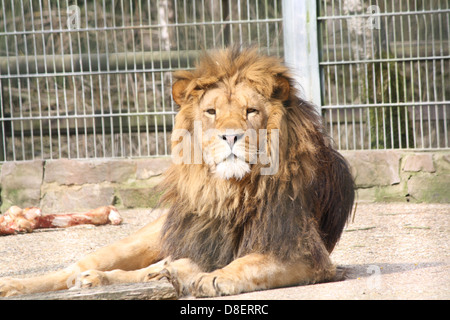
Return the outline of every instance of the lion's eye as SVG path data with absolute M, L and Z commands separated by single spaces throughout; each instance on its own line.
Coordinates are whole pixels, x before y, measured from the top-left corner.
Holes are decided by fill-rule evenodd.
M 247 115 L 252 114 L 257 114 L 258 112 L 258 110 L 253 108 L 248 108 L 247 111 Z
M 208 109 L 205 111 L 210 115 L 215 115 L 216 114 L 216 110 L 212 108 Z

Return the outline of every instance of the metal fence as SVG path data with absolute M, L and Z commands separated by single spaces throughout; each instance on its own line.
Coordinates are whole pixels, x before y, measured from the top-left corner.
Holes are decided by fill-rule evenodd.
M 450 2 L 446 0 L 423 1 L 413 0 L 402 1 L 320 0 L 318 13 L 319 37 L 321 57 L 319 64 L 322 83 L 322 108 L 325 122 L 329 131 L 340 149 L 390 149 L 394 148 L 425 149 L 449 148 L 450 114 Z
M 176 111 L 171 95 L 172 74 L 174 70 L 192 68 L 199 51 L 237 43 L 257 45 L 262 52 L 285 57 L 283 25 L 290 24 L 289 5 L 303 1 L 288 0 L 148 0 L 136 1 L 114 0 L 4 0 L 0 9 L 0 162 L 40 159 L 142 157 L 168 155 L 170 151 L 170 135 Z M 312 17 L 306 12 L 303 20 L 317 23 L 318 28 L 307 32 L 308 36 L 318 40 L 317 69 L 320 76 L 315 87 L 321 86 L 320 106 L 327 128 L 340 149 L 388 149 L 395 148 L 424 149 L 449 148 L 450 101 L 450 7 L 448 0 L 419 1 L 305 0 L 318 14 Z M 307 48 L 288 39 L 289 45 L 295 44 L 301 52 Z
M 172 72 L 177 69 L 192 68 L 199 51 L 237 43 L 254 44 L 266 53 L 282 55 L 281 0 L 238 1 L 234 0 L 168 0 L 126 1 L 122 0 L 72 1 L 39 0 L 1 1 L 0 16 L 0 161 L 11 161 L 41 159 L 80 158 L 144 157 L 170 154 L 170 133 L 176 112 L 171 96 Z

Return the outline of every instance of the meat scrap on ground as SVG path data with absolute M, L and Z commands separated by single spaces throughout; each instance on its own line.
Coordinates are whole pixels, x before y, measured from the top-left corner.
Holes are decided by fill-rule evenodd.
M 44 215 L 38 207 L 30 207 L 23 209 L 16 206 L 12 206 L 6 211 L 4 215 L 0 215 L 0 235 L 8 235 L 23 232 L 31 232 L 35 229 L 46 228 L 61 228 L 84 224 L 100 225 L 107 224 L 117 225 L 121 223 L 122 219 L 117 209 L 113 206 L 105 206 L 83 213 L 51 214 Z

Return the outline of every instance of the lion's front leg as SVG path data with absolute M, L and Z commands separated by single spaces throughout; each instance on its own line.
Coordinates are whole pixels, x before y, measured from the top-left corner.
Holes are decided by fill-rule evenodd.
M 160 254 L 160 231 L 167 215 L 163 215 L 157 219 L 130 236 L 89 254 L 74 264 L 64 269 L 45 275 L 35 277 L 19 279 L 5 278 L 0 278 L 0 297 L 7 297 L 15 295 L 51 291 L 61 290 L 69 288 L 73 286 L 79 274 L 88 270 L 96 270 L 91 272 L 91 280 L 93 280 L 91 286 L 104 284 L 108 279 L 102 279 L 103 271 L 116 269 L 127 270 L 136 270 L 156 262 Z
M 97 286 L 124 283 L 133 283 L 155 281 L 166 278 L 171 282 L 179 295 L 185 295 L 189 293 L 189 285 L 193 280 L 195 276 L 201 272 L 200 267 L 189 259 L 181 259 L 173 261 L 169 258 L 167 258 L 149 266 L 138 270 L 131 271 L 117 270 L 107 271 L 89 270 L 82 273 L 78 276 L 75 288 L 87 288 Z
M 67 288 L 67 283 L 70 282 L 72 275 L 74 279 L 75 277 L 73 273 L 74 271 L 68 268 L 58 271 L 52 273 L 47 275 L 29 278 L 21 278 L 17 279 L 13 278 L 0 278 L 0 297 L 8 297 L 16 295 L 24 294 L 28 294 L 40 292 L 59 290 Z
M 117 269 L 110 271 L 102 271 L 93 269 L 85 271 L 79 274 L 76 280 L 75 288 L 87 288 L 106 285 L 125 283 L 136 283 L 141 282 L 148 281 L 148 275 L 153 274 L 159 274 L 163 270 L 165 265 L 167 264 L 166 260 L 162 260 L 158 262 L 147 267 L 136 270 L 130 271 L 123 270 Z
M 326 281 L 333 279 L 335 272 L 335 267 L 330 263 L 318 270 L 312 268 L 306 263 L 301 261 L 293 262 L 284 262 L 270 255 L 256 254 L 251 254 L 237 259 L 221 269 L 216 270 L 210 273 L 199 273 L 191 284 L 190 289 L 191 294 L 197 297 L 207 297 L 238 294 L 244 292 L 248 292 L 288 286 L 306 284 Z

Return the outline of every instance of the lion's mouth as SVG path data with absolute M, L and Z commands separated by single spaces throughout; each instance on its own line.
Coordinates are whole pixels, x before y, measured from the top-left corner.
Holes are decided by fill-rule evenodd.
M 246 174 L 250 172 L 250 165 L 246 161 L 235 154 L 231 153 L 227 158 L 217 164 L 216 163 L 215 173 L 219 178 L 226 179 L 235 178 L 239 180 L 243 178 Z
M 245 157 L 246 156 L 241 156 L 238 154 L 234 153 L 230 153 L 223 161 L 235 161 L 240 160 L 246 162 Z
M 235 139 L 233 144 L 220 138 L 218 140 L 216 135 L 214 142 L 210 144 L 210 140 L 205 139 L 208 144 L 203 153 L 204 162 L 209 165 L 212 172 L 218 177 L 222 179 L 229 179 L 234 178 L 240 180 L 251 171 L 251 161 L 254 157 L 251 156 L 244 140 L 240 139 Z
M 248 162 L 246 158 L 246 154 L 248 154 L 248 152 L 244 150 L 240 150 L 235 148 L 232 151 L 230 147 L 228 150 L 221 152 L 216 153 L 215 156 L 215 163 L 218 164 L 222 162 L 225 162 L 236 161 L 240 160 L 244 162 Z

